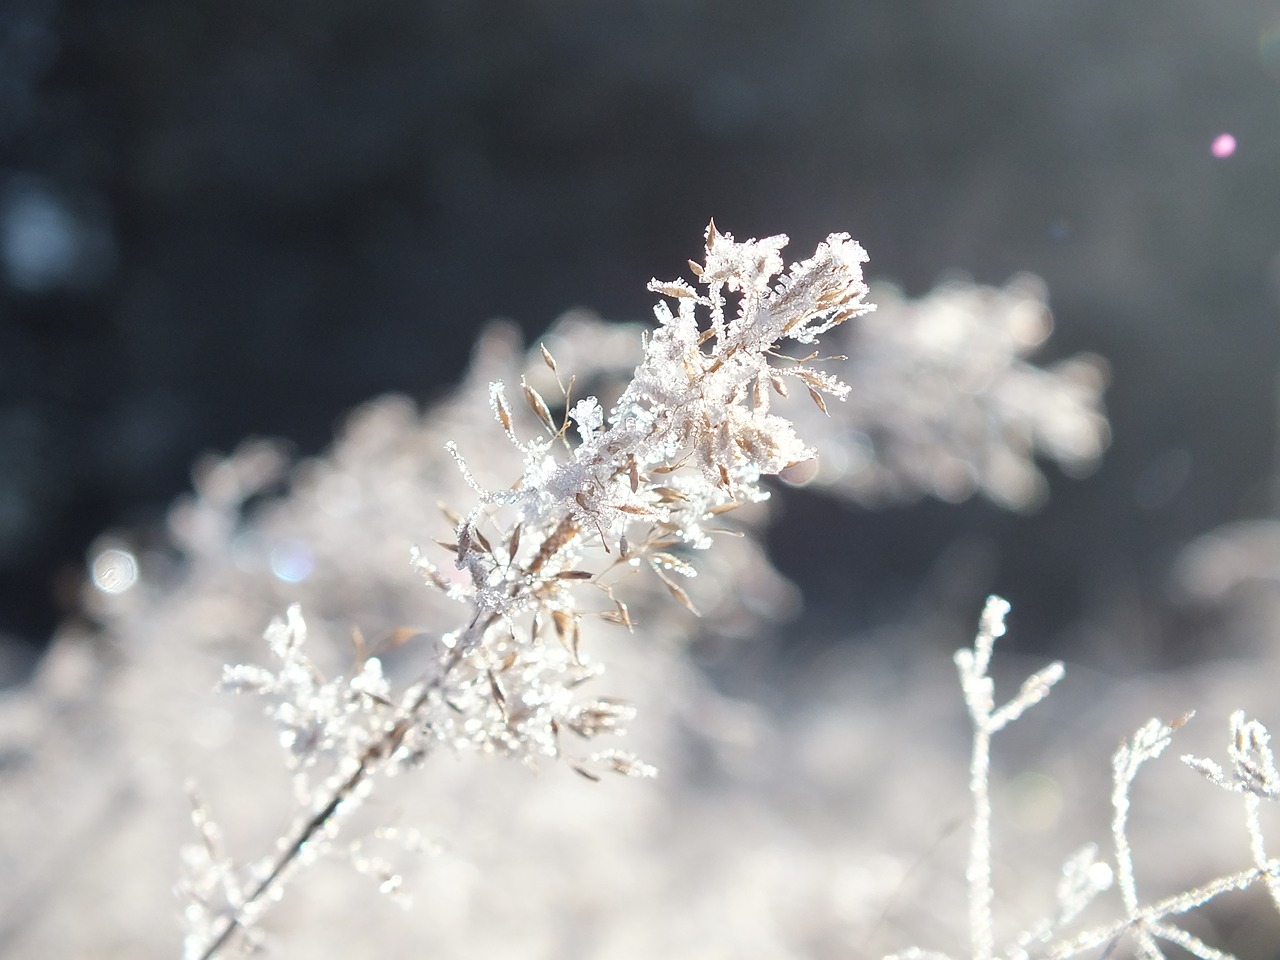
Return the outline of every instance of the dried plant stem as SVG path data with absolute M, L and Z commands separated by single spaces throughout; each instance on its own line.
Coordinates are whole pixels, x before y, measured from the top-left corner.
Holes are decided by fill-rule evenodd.
M 432 694 L 441 687 L 462 660 L 466 647 L 459 644 L 432 679 L 424 683 L 421 693 L 406 712 L 406 716 L 393 726 L 382 739 L 366 748 L 353 772 L 333 790 L 324 806 L 297 829 L 277 858 L 266 876 L 257 883 L 246 898 L 226 920 L 224 928 L 198 956 L 198 960 L 212 960 L 230 941 L 237 930 L 246 927 L 248 916 L 299 859 L 309 843 L 330 823 L 341 806 L 356 796 L 359 787 L 378 771 L 383 760 L 393 755 L 415 725 L 416 716 Z
M 246 914 L 251 912 L 273 886 L 298 859 L 306 846 L 330 820 L 341 805 L 372 772 L 372 757 L 362 761 L 355 771 L 335 790 L 327 804 L 300 828 L 287 848 L 279 855 L 268 875 L 261 880 L 232 916 L 228 917 L 223 930 L 199 956 L 199 960 L 210 960 L 228 943 L 236 931 L 244 927 Z
M 966 875 L 969 898 L 969 919 L 973 960 L 992 960 L 994 951 L 993 914 L 994 893 L 991 864 L 991 821 L 992 813 L 989 785 L 991 731 L 985 723 L 975 723 L 970 771 L 970 788 L 973 805 L 969 857 Z
M 1139 925 L 1157 928 L 1164 939 L 1171 939 L 1175 929 L 1158 923 L 1164 918 L 1185 913 L 1225 893 L 1246 890 L 1260 879 L 1280 875 L 1280 861 L 1272 861 L 1265 867 L 1255 867 L 1217 878 L 1191 890 L 1168 897 L 1144 907 L 1135 908 L 1135 916 L 1084 932 L 1073 939 L 1056 945 L 1047 955 L 1048 960 L 1067 960 L 1092 949 L 1112 943 Z
M 1006 600 L 993 596 L 986 603 L 973 647 L 956 651 L 955 658 L 963 693 L 974 730 L 969 785 L 973 805 L 969 856 L 966 874 L 968 892 L 971 953 L 973 960 L 993 960 L 995 955 L 994 936 L 994 893 L 991 862 L 991 844 L 990 753 L 992 736 L 1046 696 L 1051 688 L 1063 675 L 1062 665 L 1056 662 L 1033 674 L 1024 681 L 1017 695 L 998 708 L 994 707 L 994 683 L 987 673 L 995 641 L 1005 633 L 1005 617 L 1010 608 Z

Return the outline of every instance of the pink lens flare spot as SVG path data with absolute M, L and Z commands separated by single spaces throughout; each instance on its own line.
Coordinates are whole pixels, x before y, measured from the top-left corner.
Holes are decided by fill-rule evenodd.
M 1213 141 L 1211 145 L 1211 152 L 1214 157 L 1220 159 L 1224 159 L 1233 155 L 1237 148 L 1237 142 L 1236 137 L 1229 133 L 1224 132 L 1218 135 Z

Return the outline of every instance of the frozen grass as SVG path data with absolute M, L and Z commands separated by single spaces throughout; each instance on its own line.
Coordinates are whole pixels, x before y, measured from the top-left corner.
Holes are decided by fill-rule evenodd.
M 943 815 L 960 812 L 966 777 L 945 685 L 891 659 L 830 664 L 757 704 L 718 694 L 687 656 L 690 642 L 727 650 L 794 605 L 795 592 L 765 562 L 754 535 L 769 520 L 762 478 L 779 471 L 870 505 L 927 494 L 955 501 L 978 492 L 1011 509 L 1035 505 L 1046 491 L 1037 455 L 1084 474 L 1108 442 L 1100 401 L 1106 366 L 1086 356 L 1043 370 L 1026 357 L 1050 332 L 1043 289 L 1024 277 L 999 290 L 952 284 L 913 304 L 886 290 L 868 315 L 860 246 L 837 234 L 806 261 L 784 268 L 781 237 L 739 243 L 712 228 L 694 280 L 650 284 L 665 300 L 648 332 L 569 317 L 523 356 L 501 326 L 481 338 L 473 371 L 455 397 L 423 413 L 393 397 L 358 411 L 328 455 L 291 466 L 277 447 L 259 441 L 198 465 L 195 493 L 171 511 L 169 546 L 155 550 L 122 533 L 96 545 L 85 607 L 98 629 L 65 628 L 34 686 L 5 703 L 1 867 L 12 891 L 0 914 L 0 946 L 11 956 L 173 956 L 172 861 L 184 833 L 182 897 L 188 957 L 214 957 L 268 940 L 281 956 L 381 957 L 424 948 L 439 957 L 878 957 L 904 942 L 943 944 L 946 954 L 909 949 L 912 957 L 1224 956 L 1232 932 L 1217 921 L 1184 920 L 1252 888 L 1274 902 L 1278 885 L 1263 826 L 1277 779 L 1264 727 L 1235 714 L 1227 764 L 1187 763 L 1243 802 L 1243 817 L 1224 818 L 1192 769 L 1157 759 L 1183 722 L 1148 722 L 1115 753 L 1111 787 L 1089 782 L 1070 694 L 1062 750 L 1080 782 L 1060 774 L 1056 833 L 1093 837 L 1110 795 L 1110 850 L 1034 837 L 992 739 L 1049 692 L 1062 668 L 1036 672 L 1000 707 L 987 671 L 1006 605 L 990 601 L 975 644 L 956 656 L 972 725 L 968 854 L 949 848 Z M 1207 708 L 1265 681 L 1259 672 L 1195 690 Z M 907 648 L 909 635 L 953 628 L 917 622 L 874 649 Z M 224 688 L 253 697 L 210 697 L 220 669 Z M 586 783 L 621 772 L 646 782 Z

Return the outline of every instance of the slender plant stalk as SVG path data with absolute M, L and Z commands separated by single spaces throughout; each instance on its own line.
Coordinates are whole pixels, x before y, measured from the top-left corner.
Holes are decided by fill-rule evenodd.
M 440 688 L 462 659 L 462 650 L 458 647 L 450 655 L 439 674 L 424 684 L 421 694 L 408 712 L 409 716 L 394 725 L 382 739 L 366 748 L 353 772 L 333 790 L 326 804 L 298 829 L 274 862 L 270 871 L 254 887 L 233 915 L 226 918 L 224 928 L 199 955 L 199 960 L 211 960 L 228 944 L 237 930 L 245 927 L 247 917 L 272 887 L 299 858 L 306 847 L 331 820 L 340 806 L 354 795 L 359 786 L 373 774 L 381 762 L 392 756 L 400 747 L 413 725 L 412 719 L 435 691 Z
M 994 894 L 991 865 L 991 824 L 992 812 L 989 788 L 989 777 L 991 732 L 984 723 L 975 724 L 973 737 L 970 773 L 970 788 L 973 805 L 969 857 L 966 875 L 969 898 L 969 920 L 973 960 L 991 960 L 994 952 L 993 911 Z

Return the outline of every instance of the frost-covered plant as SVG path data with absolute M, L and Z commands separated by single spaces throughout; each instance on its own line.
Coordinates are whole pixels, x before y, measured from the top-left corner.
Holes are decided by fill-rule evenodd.
M 914 684 L 874 664 L 821 673 L 826 696 L 811 686 L 769 702 L 730 701 L 715 690 L 686 648 L 703 637 L 717 654 L 794 608 L 796 590 L 769 566 L 755 532 L 770 519 L 767 502 L 706 519 L 670 494 L 705 474 L 692 455 L 670 474 L 649 471 L 631 492 L 629 464 L 615 484 L 624 498 L 652 488 L 663 519 L 628 513 L 626 562 L 619 533 L 581 524 L 578 559 L 553 568 L 561 616 L 543 611 L 532 669 L 480 670 L 482 648 L 456 667 L 427 747 L 438 755 L 421 775 L 391 777 L 417 758 L 374 758 L 372 794 L 343 796 L 326 825 L 297 847 L 295 842 L 335 796 L 325 790 L 348 760 L 395 730 L 395 706 L 416 681 L 437 675 L 447 637 L 468 626 L 476 585 L 469 570 L 424 561 L 456 556 L 462 513 L 479 501 L 479 531 L 493 546 L 490 589 L 513 571 L 509 542 L 524 505 L 511 485 L 538 444 L 559 465 L 586 454 L 573 411 L 585 391 L 613 410 L 649 344 L 639 325 L 608 324 L 576 312 L 524 352 L 509 325 L 490 324 L 477 341 L 472 369 L 455 393 L 420 410 L 404 397 L 382 397 L 353 412 L 327 452 L 292 463 L 285 445 L 257 439 L 196 464 L 193 493 L 173 506 L 163 540 L 127 533 L 104 535 L 92 550 L 84 620 L 65 624 L 35 684 L 0 703 L 0 878 L 0 952 L 17 956 L 172 956 L 172 856 L 192 827 L 176 787 L 194 770 L 197 843 L 185 847 L 187 925 L 236 947 L 268 907 L 291 952 L 307 956 L 394 956 L 427 943 L 439 956 L 775 957 L 880 955 L 869 940 L 922 940 L 954 915 L 947 894 L 891 922 L 877 922 L 910 870 L 906 850 L 957 761 L 939 738 L 915 737 L 911 753 L 922 769 L 909 775 L 885 728 L 933 728 Z M 892 456 L 891 444 L 932 428 L 933 390 L 982 412 L 1024 362 L 1016 356 L 961 396 L 910 337 L 896 360 L 874 312 L 826 333 L 823 372 L 846 382 L 872 376 L 863 334 L 881 345 L 898 378 L 873 378 L 895 420 L 877 438 L 878 460 L 849 461 L 838 444 L 861 434 L 872 387 L 851 402 L 811 404 L 785 360 L 773 356 L 760 399 L 823 454 L 825 466 L 852 466 L 913 492 L 912 460 Z M 1011 324 L 1003 299 L 960 298 L 973 309 L 948 321 L 951 297 L 923 301 L 977 345 Z M 515 698 L 559 690 L 536 708 L 554 719 L 560 764 L 506 722 L 526 706 Z M 662 764 L 658 782 L 587 787 L 572 769 L 597 777 L 621 757 Z M 936 462 L 963 458 L 979 476 L 1000 433 L 958 431 Z M 292 785 L 256 715 L 266 698 L 293 765 Z M 226 662 L 228 684 L 266 697 L 208 697 L 210 677 Z M 542 535 L 522 522 L 515 565 L 529 564 Z M 636 703 L 646 719 L 627 733 L 628 755 L 607 752 Z M 294 871 L 329 850 L 300 888 L 272 907 Z M 707 552 L 684 540 L 662 544 L 694 522 L 717 543 Z M 419 569 L 437 589 L 425 590 L 404 559 L 412 538 L 424 544 Z M 385 923 L 378 888 L 415 913 Z M 543 593 L 513 618 L 527 638 Z M 607 663 L 612 696 L 591 696 L 592 678 Z M 1020 913 L 1021 891 L 1000 889 L 1001 912 Z M 526 763 L 476 762 L 473 753 L 516 754 Z M 258 654 L 262 624 L 289 608 Z M 898 641 L 933 631 L 919 622 L 901 630 Z M 635 632 L 596 625 L 624 614 Z M 704 617 L 671 601 L 672 583 Z M 1033 379 L 1052 396 L 1057 371 Z M 964 363 L 963 345 L 950 340 L 951 364 Z M 559 578 L 560 570 L 594 571 L 592 579 Z M 1035 454 L 1059 455 L 1040 437 Z M 788 681 L 770 669 L 770 689 Z M 911 308 L 901 322 L 926 322 Z
M 457 521 L 454 541 L 446 544 L 458 575 L 443 572 L 417 551 L 413 561 L 428 582 L 465 606 L 460 626 L 437 637 L 423 638 L 426 666 L 404 689 L 391 689 L 376 658 L 363 658 L 352 680 L 325 680 L 306 653 L 306 624 L 296 607 L 266 634 L 277 667 L 227 667 L 223 686 L 269 697 L 294 769 L 298 811 L 275 853 L 239 871 L 220 852 L 216 825 L 198 802 L 195 817 L 204 842 L 189 851 L 187 956 L 211 958 L 240 931 L 256 937 L 258 921 L 293 871 L 322 853 L 383 776 L 418 764 L 440 747 L 512 755 L 528 762 L 566 756 L 590 779 L 603 769 L 640 777 L 653 769 L 631 754 L 611 747 L 577 758 L 562 743 L 567 733 L 586 740 L 621 730 L 632 708 L 607 698 L 582 699 L 578 688 L 599 671 L 583 656 L 579 636 L 587 619 L 630 626 L 630 612 L 615 592 L 619 576 L 641 567 L 651 570 L 681 604 L 694 608 L 678 579 L 695 574 L 688 555 L 713 544 L 713 518 L 766 496 L 759 479 L 814 457 L 787 420 L 771 412 L 771 395 L 798 380 L 820 406 L 849 388 L 812 365 L 816 355 L 793 359 L 782 352 L 787 342 L 810 346 L 825 332 L 866 311 L 862 248 L 843 233 L 830 236 L 811 258 L 783 270 L 783 236 L 741 243 L 708 227 L 705 264 L 690 263 L 705 292 L 680 280 L 649 287 L 677 302 L 674 312 L 663 302 L 633 378 L 607 417 L 595 397 L 572 402 L 573 380 L 560 386 L 567 415 L 557 420 L 541 393 L 524 381 L 521 393 L 545 432 L 532 440 L 519 437 L 506 387 L 495 381 L 489 393 L 493 415 L 524 461 L 522 476 L 509 487 L 488 490 L 472 477 L 460 447 L 450 448 L 479 502 Z M 553 354 L 543 349 L 547 368 L 559 373 Z M 737 298 L 737 310 L 726 311 L 726 294 Z
M 106 536 L 95 549 L 88 611 L 102 627 L 90 644 L 73 624 L 62 633 L 33 688 L 0 705 L 0 820 L 1 953 L 27 956 L 171 954 L 169 860 L 190 823 L 173 795 L 183 773 L 200 769 L 193 814 L 199 840 L 185 849 L 187 954 L 206 957 L 261 936 L 261 921 L 295 873 L 331 849 L 357 869 L 312 870 L 305 897 L 290 895 L 273 916 L 303 956 L 397 955 L 429 942 L 439 956 L 792 957 L 880 955 L 882 941 L 963 940 L 937 931 L 967 925 L 973 960 L 1162 955 L 1169 944 L 1203 958 L 1230 956 L 1182 915 L 1228 892 L 1258 886 L 1280 903 L 1280 868 L 1263 838 L 1263 807 L 1280 789 L 1268 731 L 1236 713 L 1227 763 L 1187 757 L 1190 766 L 1243 800 L 1247 867 L 1233 871 L 1222 829 L 1207 816 L 1147 852 L 1141 832 L 1161 827 L 1141 793 L 1167 766 L 1153 763 L 1182 723 L 1148 722 L 1113 755 L 1110 854 L 1089 845 L 1066 861 L 1052 914 L 1016 935 L 997 920 L 1033 916 L 1034 884 L 1010 884 L 1002 871 L 1035 868 L 1029 831 L 1006 861 L 997 841 L 1018 830 L 990 762 L 992 740 L 1059 681 L 1060 665 L 1035 673 L 1009 702 L 997 706 L 989 667 L 1008 605 L 992 599 L 973 645 L 956 656 L 973 729 L 968 892 L 900 854 L 939 805 L 939 784 L 964 781 L 955 753 L 921 731 L 944 698 L 888 663 L 919 624 L 874 649 L 824 651 L 789 695 L 753 705 L 718 697 L 681 648 L 700 609 L 702 629 L 741 634 L 786 593 L 751 538 L 723 538 L 763 523 L 761 476 L 809 455 L 814 442 L 856 498 L 983 493 L 1008 506 L 1027 506 L 1039 483 L 1034 454 L 1083 470 L 1106 442 L 1099 367 L 1085 358 L 1038 370 L 1022 358 L 1047 332 L 1042 293 L 1019 280 L 998 291 L 950 286 L 922 301 L 864 314 L 860 248 L 842 236 L 783 273 L 780 238 L 742 244 L 709 230 L 702 289 L 680 282 L 651 285 L 672 300 L 651 335 L 571 317 L 525 355 L 501 325 L 481 337 L 473 371 L 455 396 L 420 413 L 405 399 L 382 399 L 357 412 L 331 451 L 291 466 L 279 447 L 258 441 L 197 467 L 195 495 L 174 507 L 164 549 Z M 290 761 L 293 795 L 275 798 L 260 770 L 279 771 L 271 742 L 245 734 L 250 698 L 205 698 L 209 676 L 225 661 L 224 686 L 266 699 Z M 424 907 L 401 926 L 371 917 L 360 873 L 396 897 L 413 867 L 403 848 L 432 854 L 414 878 Z M 1190 847 L 1201 827 L 1216 856 L 1208 884 L 1172 884 L 1169 852 Z M 660 757 L 665 776 L 645 789 L 589 789 L 570 772 L 647 774 Z M 850 358 L 787 360 L 776 343 L 818 335 Z M 449 754 L 515 757 L 547 774 L 531 786 L 517 763 L 444 762 Z M 267 632 L 268 667 L 243 648 L 273 611 L 288 610 Z M 614 682 L 636 681 L 626 699 L 589 693 L 605 662 Z M 1276 540 L 1250 539 L 1239 568 L 1255 574 Z M 403 558 L 412 535 L 426 544 L 413 563 L 432 589 L 423 591 Z M 400 773 L 434 755 L 429 786 Z M 617 749 L 638 702 L 647 720 Z M 229 851 L 243 843 L 266 854 L 249 863 Z M 429 545 L 443 512 L 451 530 Z M 1166 808 L 1185 792 L 1165 783 Z M 778 399 L 803 385 L 798 406 Z M 920 883 L 930 896 L 896 895 Z
M 848 356 L 839 373 L 852 387 L 846 402 L 831 419 L 805 418 L 800 424 L 825 456 L 815 481 L 836 494 L 870 505 L 914 499 L 925 494 L 956 502 L 979 492 L 1004 508 L 1024 510 L 1039 505 L 1047 495 L 1047 482 L 1035 464 L 1036 454 L 1052 459 L 1077 477 L 1094 469 L 1110 438 L 1100 400 L 1108 372 L 1101 358 L 1083 353 L 1042 368 L 1026 359 L 1051 335 L 1052 322 L 1043 281 L 1024 273 L 998 288 L 956 281 L 945 282 L 920 300 L 908 300 L 890 286 L 872 289 L 878 311 L 834 334 L 831 347 Z
M 1208 881 L 1173 895 L 1143 903 L 1137 891 L 1135 862 L 1129 839 L 1132 788 L 1141 766 L 1159 757 L 1191 714 L 1168 724 L 1152 718 L 1119 746 L 1112 758 L 1111 829 L 1112 863 L 1099 859 L 1099 847 L 1089 843 L 1067 861 L 1061 871 L 1056 910 L 1049 918 L 1023 931 L 1006 947 L 996 950 L 994 906 L 999 901 L 992 883 L 992 806 L 990 796 L 990 748 L 992 735 L 1020 717 L 1024 711 L 1044 698 L 1065 673 L 1058 661 L 1028 677 L 1015 697 L 996 709 L 993 683 L 988 670 L 996 639 L 1004 634 L 1009 604 L 997 596 L 987 601 L 973 647 L 960 650 L 954 655 L 974 732 L 969 785 L 973 805 L 967 868 L 971 960 L 1060 960 L 1085 955 L 1111 957 L 1122 944 L 1144 960 L 1159 960 L 1165 956 L 1160 942 L 1174 945 L 1203 960 L 1230 960 L 1232 955 L 1209 944 L 1176 923 L 1176 919 L 1227 892 L 1244 890 L 1262 881 L 1276 907 L 1280 910 L 1280 859 L 1268 857 L 1259 816 L 1260 802 L 1280 798 L 1280 780 L 1266 727 L 1236 711 L 1230 719 L 1231 774 L 1212 761 L 1186 754 L 1182 761 L 1219 786 L 1243 796 L 1253 867 Z M 1079 923 L 1087 907 L 1113 886 L 1119 891 L 1120 918 L 1092 925 Z M 913 948 L 886 960 L 949 960 L 948 954 Z

